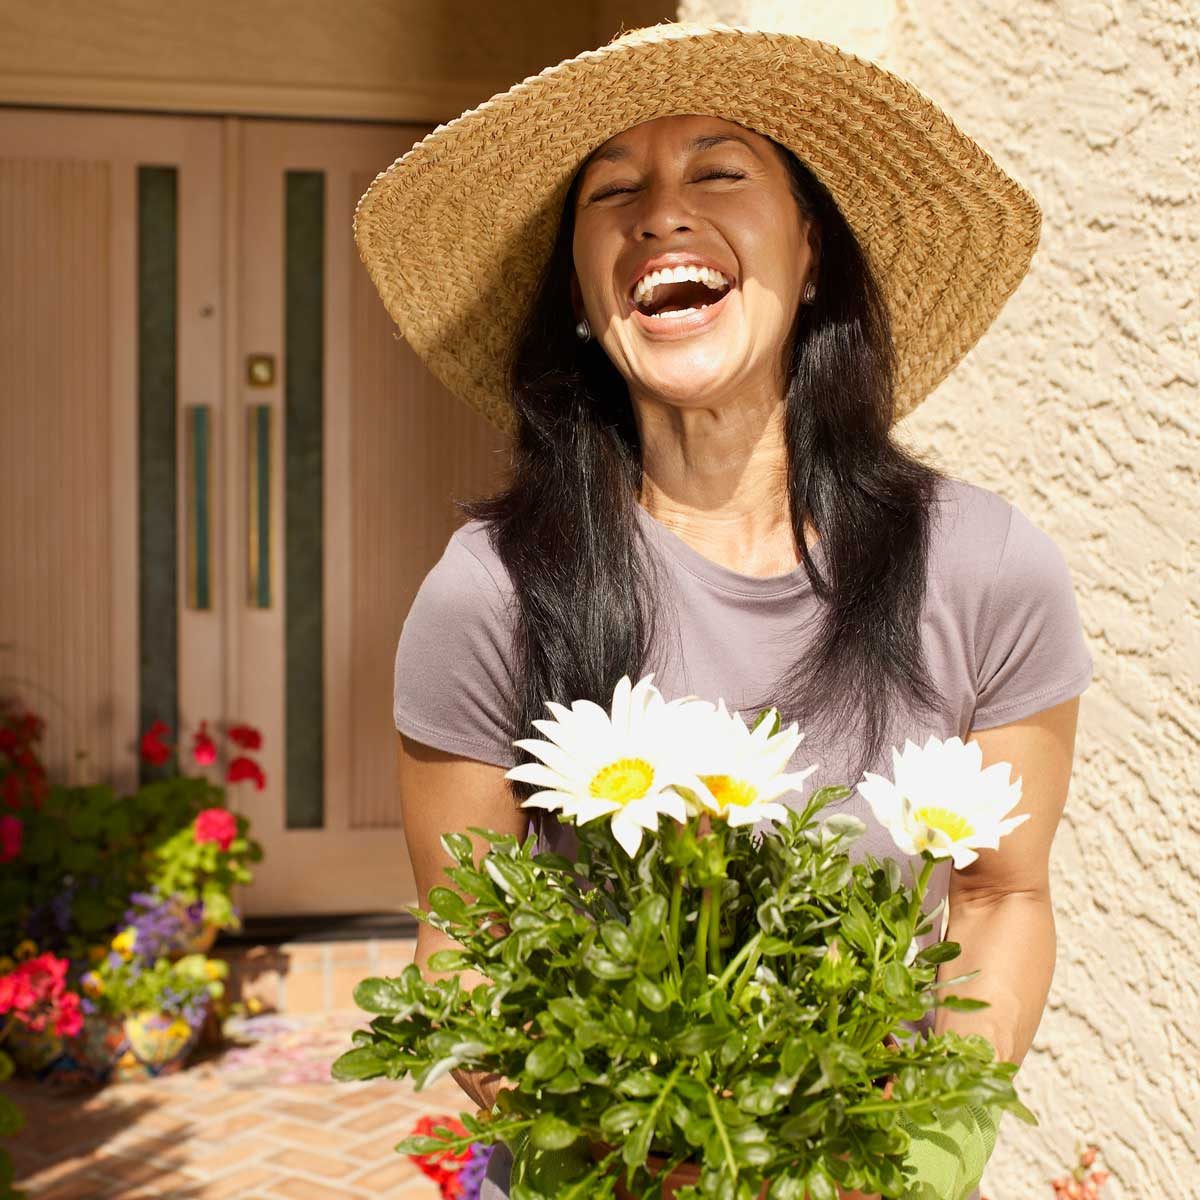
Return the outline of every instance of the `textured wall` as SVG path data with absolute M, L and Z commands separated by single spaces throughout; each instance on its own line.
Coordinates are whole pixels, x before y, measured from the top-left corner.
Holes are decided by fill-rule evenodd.
M 910 79 L 1034 193 L 1044 209 L 1042 240 L 1028 275 L 983 340 L 902 428 L 904 438 L 949 471 L 1006 495 L 1057 540 L 1073 570 L 1083 622 L 1096 660 L 1096 679 L 1082 701 L 1075 777 L 1053 855 L 1060 956 L 1048 1009 L 1020 1082 L 1042 1125 L 1033 1131 L 1008 1120 L 985 1183 L 992 1200 L 1050 1197 L 1044 1181 L 1061 1170 L 1079 1140 L 1097 1139 L 1115 1176 L 1104 1195 L 1117 1200 L 1200 1195 L 1197 1129 L 1200 1094 L 1200 572 L 1200 402 L 1199 207 L 1200 19 L 1194 0 L 1054 4 L 1022 0 L 856 0 L 835 4 L 691 2 L 680 6 L 680 18 L 724 20 L 822 37 L 860 53 Z

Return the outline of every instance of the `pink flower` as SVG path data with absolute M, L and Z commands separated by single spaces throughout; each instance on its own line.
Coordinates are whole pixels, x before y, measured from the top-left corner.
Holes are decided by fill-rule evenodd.
M 22 848 L 23 832 L 23 824 L 18 817 L 6 813 L 0 816 L 0 864 L 10 862 L 17 858 Z
M 197 843 L 215 842 L 222 851 L 228 851 L 237 834 L 237 825 L 235 815 L 225 809 L 214 807 L 202 811 L 197 815 L 194 825 L 194 835 Z
M 245 756 L 238 756 L 231 762 L 227 775 L 227 782 L 232 783 L 247 779 L 252 780 L 258 790 L 263 790 L 266 782 L 265 775 L 255 761 Z
M 202 721 L 198 730 L 194 736 L 192 752 L 193 758 L 197 765 L 204 766 L 212 764 L 216 760 L 217 752 L 215 743 L 207 732 L 207 721 Z

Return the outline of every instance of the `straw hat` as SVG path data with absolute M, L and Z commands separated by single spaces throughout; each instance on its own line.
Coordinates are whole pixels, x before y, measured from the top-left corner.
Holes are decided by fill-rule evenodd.
M 869 61 L 817 39 L 729 26 L 664 23 L 630 32 L 539 72 L 434 130 L 375 178 L 357 206 L 353 228 L 361 258 L 400 332 L 443 383 L 506 433 L 515 428 L 505 369 L 511 342 L 550 252 L 570 180 L 590 152 L 613 135 L 650 119 L 677 114 L 713 115 L 738 123 L 791 148 L 825 184 L 863 247 L 889 307 L 898 358 L 896 416 L 906 415 L 942 380 L 988 328 L 1028 268 L 1040 234 L 1040 211 L 1034 198 L 917 88 Z

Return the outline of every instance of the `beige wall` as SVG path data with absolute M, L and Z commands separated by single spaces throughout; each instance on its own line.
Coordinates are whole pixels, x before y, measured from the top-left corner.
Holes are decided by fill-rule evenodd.
M 902 428 L 905 438 L 951 472 L 1004 494 L 1055 538 L 1071 565 L 1097 677 L 1082 701 L 1077 764 L 1068 810 L 1053 851 L 1060 955 L 1049 1008 L 1019 1081 L 1042 1123 L 1035 1131 L 1008 1121 L 984 1188 L 996 1200 L 1045 1196 L 1079 1140 L 1096 1139 L 1117 1176 L 1104 1192 L 1115 1200 L 1190 1194 L 1200 1174 L 1195 1131 L 1200 1102 L 1200 818 L 1200 515 L 1200 403 L 1200 324 L 1197 301 L 1200 171 L 1195 130 L 1200 84 L 1195 68 L 1196 8 L 1186 0 L 1137 0 L 1129 5 L 937 0 L 861 0 L 831 4 L 689 2 L 680 17 L 724 20 L 819 36 L 875 59 L 915 83 L 1032 190 L 1045 210 L 1042 240 L 1029 273 L 991 331 Z
M 38 4 L 3 0 L 0 4 L 0 102 L 204 112 L 231 112 L 443 122 L 559 59 L 607 41 L 616 31 L 672 16 L 673 6 L 665 0 L 587 0 L 577 3 L 555 3 L 550 0 L 507 0 L 502 4 L 471 0 L 215 0 L 195 5 L 163 4 L 157 0 L 39 0 Z

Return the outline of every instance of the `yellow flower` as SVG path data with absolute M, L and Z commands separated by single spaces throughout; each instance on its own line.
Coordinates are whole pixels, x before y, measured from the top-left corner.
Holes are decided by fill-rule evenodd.
M 224 962 L 217 960 L 206 960 L 204 967 L 205 975 L 210 980 L 222 979 L 226 976 L 228 968 Z
M 137 933 L 135 928 L 127 927 L 115 936 L 111 943 L 112 949 L 119 953 L 124 959 L 129 960 L 133 955 Z
M 15 958 L 20 961 L 36 956 L 37 952 L 37 944 L 28 938 L 18 943 L 14 951 Z
M 255 1014 L 263 1010 L 263 1002 L 256 996 L 250 996 L 245 1004 L 250 1013 Z
M 94 972 L 90 971 L 83 975 L 81 980 L 84 991 L 90 997 L 94 998 L 100 996 L 104 990 L 104 984 L 103 979 Z
M 12 970 L 15 965 L 14 960 L 10 957 L 4 956 L 0 958 L 0 974 L 6 974 Z

